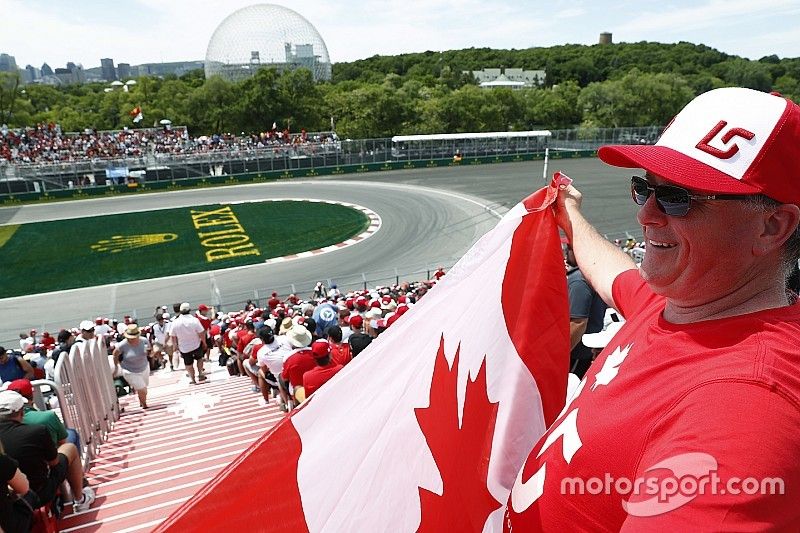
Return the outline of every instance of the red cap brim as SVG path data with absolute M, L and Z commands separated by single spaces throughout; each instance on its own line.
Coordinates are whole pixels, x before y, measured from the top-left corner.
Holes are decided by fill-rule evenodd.
M 609 165 L 626 168 L 641 168 L 670 182 L 700 192 L 727 194 L 760 194 L 760 189 L 756 188 L 685 155 L 671 148 L 651 145 L 611 145 L 601 147 L 598 151 L 598 157 Z

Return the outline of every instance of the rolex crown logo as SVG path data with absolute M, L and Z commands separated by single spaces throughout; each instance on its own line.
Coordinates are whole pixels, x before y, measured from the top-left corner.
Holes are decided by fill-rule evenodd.
M 90 246 L 94 251 L 116 253 L 127 250 L 165 243 L 177 239 L 177 234 L 171 233 L 159 233 L 155 234 L 133 235 L 124 236 L 120 235 L 113 236 L 109 239 L 103 239 Z

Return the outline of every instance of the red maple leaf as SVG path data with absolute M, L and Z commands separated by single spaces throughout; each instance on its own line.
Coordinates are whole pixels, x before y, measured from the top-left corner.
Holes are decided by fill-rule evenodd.
M 418 532 L 460 531 L 481 531 L 489 515 L 502 505 L 490 493 L 487 486 L 488 468 L 498 407 L 498 403 L 489 403 L 486 386 L 485 357 L 475 379 L 467 382 L 461 427 L 458 421 L 457 379 L 460 345 L 456 352 L 452 368 L 448 368 L 442 336 L 438 351 L 431 386 L 429 407 L 415 409 L 416 416 L 439 471 L 443 484 L 443 489 L 440 495 L 420 487 L 421 520 Z

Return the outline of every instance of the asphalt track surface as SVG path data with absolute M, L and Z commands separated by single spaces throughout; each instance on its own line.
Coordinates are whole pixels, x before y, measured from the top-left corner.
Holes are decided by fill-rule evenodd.
M 544 184 L 542 161 L 380 172 L 184 191 L 178 191 L 0 208 L 0 224 L 15 224 L 196 205 L 274 198 L 307 198 L 350 202 L 373 209 L 382 219 L 381 229 L 373 236 L 353 246 L 325 254 L 274 264 L 258 265 L 34 295 L 0 299 L 0 344 L 15 348 L 19 333 L 32 327 L 57 331 L 98 315 L 117 317 L 128 314 L 149 322 L 155 306 L 177 302 L 234 304 L 253 297 L 257 288 L 261 297 L 273 290 L 288 292 L 293 284 L 300 297 L 308 297 L 316 281 L 332 280 L 345 290 L 363 286 L 362 273 L 366 273 L 371 285 L 394 283 L 396 269 L 403 280 L 425 279 L 428 269 L 455 263 L 483 233 L 491 229 L 504 212 Z M 608 167 L 596 159 L 549 160 L 548 175 L 559 169 L 571 177 L 584 195 L 584 214 L 609 238 L 623 237 L 627 231 L 639 236 L 635 218 L 636 208 L 629 196 L 627 181 L 632 172 Z M 46 261 L 49 254 L 69 254 L 69 243 L 54 243 L 52 250 L 32 252 L 31 260 Z

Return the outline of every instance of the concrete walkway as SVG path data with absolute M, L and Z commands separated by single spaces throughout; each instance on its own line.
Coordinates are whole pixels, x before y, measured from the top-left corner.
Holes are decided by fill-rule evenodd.
M 225 369 L 214 363 L 206 363 L 209 381 L 190 386 L 183 369 L 174 371 L 162 370 L 151 374 L 147 410 L 141 409 L 134 394 L 120 399 L 124 411 L 87 475 L 97 497 L 91 509 L 73 515 L 69 504 L 65 509 L 65 516 L 58 522 L 61 532 L 83 532 L 112 531 L 119 532 L 150 531 L 284 416 L 273 399 L 267 405 L 258 393 L 251 392 L 251 381 L 245 377 L 230 377 Z

